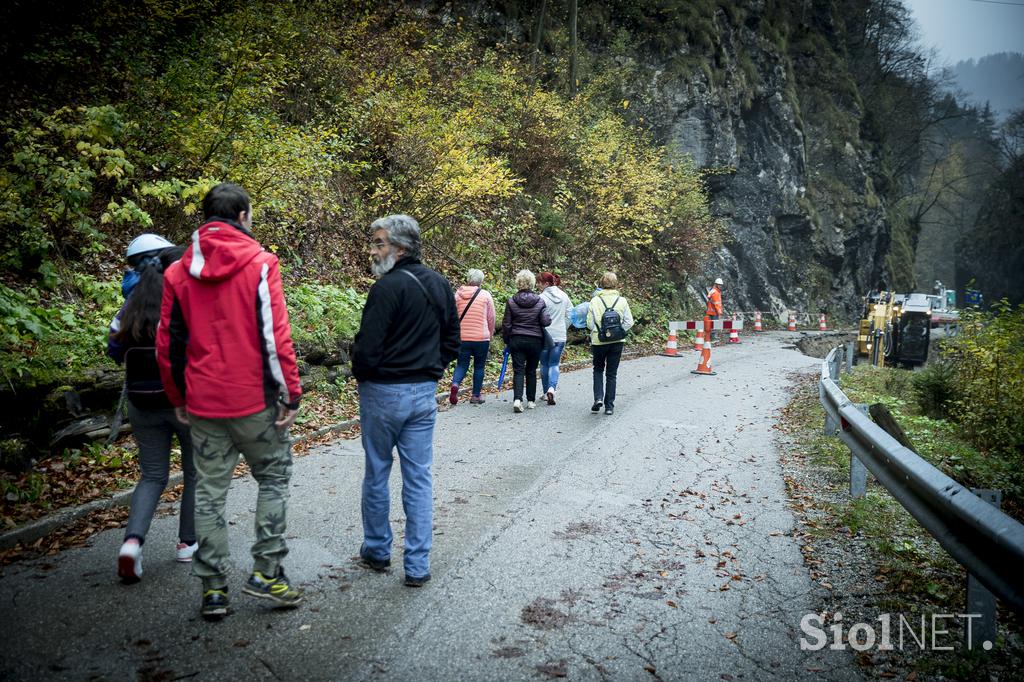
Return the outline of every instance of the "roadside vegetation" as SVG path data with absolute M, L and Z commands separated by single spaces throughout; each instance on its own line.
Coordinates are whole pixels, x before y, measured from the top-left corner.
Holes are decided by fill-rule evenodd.
M 799 377 L 796 396 L 783 412 L 781 430 L 789 438 L 787 488 L 803 532 L 805 559 L 830 590 L 847 573 L 849 580 L 884 588 L 848 594 L 838 589 L 833 597 L 837 611 L 869 613 L 961 612 L 965 597 L 965 572 L 894 498 L 870 477 L 866 496 L 856 501 L 848 495 L 850 452 L 838 437 L 823 437 L 824 412 L 819 401 L 816 375 Z M 959 335 L 942 342 L 939 361 L 918 372 L 858 365 L 852 375 L 841 374 L 840 385 L 848 397 L 857 403 L 881 403 L 888 407 L 921 457 L 968 488 L 1001 489 L 1003 511 L 1024 522 L 1024 452 L 1019 407 L 1024 395 L 1024 308 L 999 304 L 990 312 L 964 311 Z M 987 673 L 1006 675 L 1006 665 L 1024 662 L 1024 625 L 1010 612 L 1000 611 L 1000 654 L 987 657 L 929 655 L 906 664 L 927 674 L 946 674 L 958 677 Z M 834 567 L 836 547 L 845 547 L 847 563 Z
M 664 323 L 679 307 L 677 281 L 722 239 L 720 227 L 710 214 L 703 172 L 654 143 L 647 131 L 627 119 L 628 102 L 610 99 L 602 82 L 584 83 L 571 94 L 553 74 L 558 61 L 530 64 L 524 43 L 485 40 L 486 31 L 445 10 L 432 14 L 403 3 L 328 0 L 313 3 L 147 2 L 129 10 L 114 0 L 68 6 L 53 0 L 28 10 L 15 7 L 0 12 L 8 57 L 18 64 L 0 74 L 9 95 L 0 105 L 0 125 L 5 131 L 0 179 L 0 500 L 0 520 L 6 527 L 132 484 L 137 476 L 129 438 L 106 447 L 101 440 L 49 443 L 57 424 L 113 411 L 119 390 L 119 369 L 104 355 L 108 323 L 120 305 L 124 247 L 138 233 L 152 230 L 184 244 L 200 221 L 199 203 L 206 190 L 223 179 L 238 182 L 252 193 L 257 239 L 281 258 L 294 339 L 299 353 L 307 399 L 294 431 L 301 436 L 356 413 L 355 386 L 348 373 L 348 353 L 369 285 L 366 226 L 378 216 L 401 211 L 419 218 L 424 236 L 424 260 L 459 284 L 468 266 L 483 269 L 501 312 L 517 269 L 558 271 L 575 303 L 589 298 L 602 270 L 617 269 L 637 320 L 636 345 L 659 344 Z M 492 348 L 488 379 L 496 378 L 502 351 L 500 340 Z M 581 356 L 570 346 L 567 361 Z

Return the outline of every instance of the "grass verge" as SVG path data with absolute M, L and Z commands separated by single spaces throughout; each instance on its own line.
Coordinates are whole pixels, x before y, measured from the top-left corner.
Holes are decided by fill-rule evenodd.
M 819 401 L 816 375 L 794 375 L 795 392 L 791 401 L 781 412 L 779 426 L 785 481 L 799 528 L 797 532 L 810 573 L 829 594 L 821 614 L 825 622 L 841 613 L 844 624 L 871 623 L 887 612 L 895 621 L 902 615 L 912 624 L 936 614 L 965 613 L 965 572 L 890 494 L 870 477 L 866 497 L 855 501 L 848 494 L 850 452 L 838 438 L 822 436 L 824 413 Z M 853 375 L 841 376 L 843 391 L 855 402 L 886 404 L 923 458 L 967 486 L 1001 488 L 1009 478 L 1005 464 L 973 449 L 949 422 L 925 417 L 918 412 L 908 371 L 858 366 Z M 952 651 L 924 650 L 908 640 L 904 648 L 892 651 L 866 650 L 857 656 L 866 673 L 882 678 L 1014 679 L 1024 663 L 1021 621 L 1011 612 L 1000 608 L 998 640 L 993 651 L 967 650 L 962 638 L 966 619 L 945 620 L 949 632 L 937 643 L 954 647 Z M 1020 500 L 1010 496 L 1006 507 L 1019 518 Z

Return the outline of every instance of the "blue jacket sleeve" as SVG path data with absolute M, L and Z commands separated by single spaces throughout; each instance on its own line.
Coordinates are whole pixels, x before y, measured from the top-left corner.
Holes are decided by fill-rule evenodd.
M 116 336 L 119 332 L 121 328 L 121 323 L 126 303 L 124 303 L 109 325 L 108 336 L 107 355 L 113 359 L 120 365 L 123 361 L 127 347 L 123 344 L 116 340 Z

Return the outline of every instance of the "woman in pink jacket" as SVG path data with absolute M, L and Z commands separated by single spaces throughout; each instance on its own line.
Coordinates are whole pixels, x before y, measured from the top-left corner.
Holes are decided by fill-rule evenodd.
M 495 328 L 495 308 L 491 294 L 482 288 L 483 272 L 477 269 L 470 269 L 467 273 L 466 284 L 460 287 L 455 293 L 456 308 L 460 316 L 461 342 L 459 354 L 450 389 L 449 401 L 453 405 L 457 404 L 459 387 L 468 370 L 471 357 L 473 361 L 472 393 L 469 404 L 483 404 L 481 393 L 489 347 Z

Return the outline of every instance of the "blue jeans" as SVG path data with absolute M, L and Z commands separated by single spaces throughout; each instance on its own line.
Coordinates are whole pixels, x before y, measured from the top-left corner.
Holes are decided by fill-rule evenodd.
M 546 393 L 548 389 L 557 390 L 557 385 L 560 373 L 559 368 L 561 357 L 565 347 L 565 342 L 555 342 L 551 349 L 542 350 L 540 357 L 540 362 L 542 385 L 543 392 Z
M 435 382 L 391 384 L 364 381 L 359 383 L 361 440 L 365 453 L 365 472 L 362 487 L 362 517 L 364 536 L 361 554 L 376 560 L 390 560 L 393 535 L 389 523 L 390 499 L 388 481 L 393 460 L 393 451 L 397 446 L 402 478 L 402 500 L 406 518 L 404 558 L 406 576 L 420 577 L 430 575 L 429 554 L 432 543 L 432 442 L 437 410 Z
M 172 437 L 176 435 L 180 444 L 183 479 L 179 524 L 179 540 L 188 544 L 196 543 L 195 504 L 197 475 L 194 463 L 192 443 L 189 426 L 178 421 L 172 409 L 141 410 L 128 403 L 129 420 L 139 449 L 138 459 L 141 471 L 141 477 L 132 495 L 125 539 L 133 537 L 144 543 L 157 506 L 169 480 L 170 454 Z
M 458 386 L 464 378 L 468 370 L 470 359 L 473 359 L 472 396 L 480 395 L 485 374 L 486 362 L 489 350 L 490 341 L 462 341 L 460 346 L 459 355 L 451 383 Z

